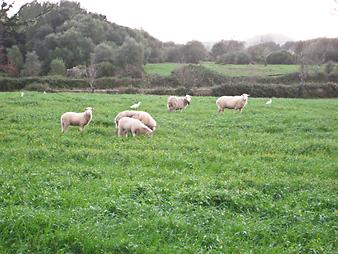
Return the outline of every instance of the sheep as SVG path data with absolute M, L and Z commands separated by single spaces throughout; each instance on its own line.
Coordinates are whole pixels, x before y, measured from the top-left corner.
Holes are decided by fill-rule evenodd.
M 89 124 L 92 119 L 92 114 L 93 108 L 89 107 L 87 107 L 84 112 L 80 113 L 72 112 L 67 112 L 63 114 L 62 115 L 60 121 L 61 119 L 61 129 L 62 133 L 65 133 L 68 129 L 69 126 L 79 126 L 79 130 L 82 132 L 85 126 Z
M 187 95 L 183 97 L 170 96 L 168 99 L 167 103 L 167 107 L 169 111 L 180 110 L 182 110 L 186 108 L 191 102 L 191 96 L 189 95 Z
M 122 117 L 118 122 L 118 136 L 120 136 L 125 135 L 127 138 L 129 130 L 131 132 L 133 137 L 135 137 L 137 133 L 138 134 L 145 134 L 150 135 L 154 132 L 153 131 L 139 120 L 134 118 L 126 117 Z
M 216 104 L 218 107 L 218 111 L 223 113 L 225 108 L 238 110 L 241 112 L 246 105 L 248 101 L 248 97 L 249 95 L 244 93 L 240 96 L 223 96 L 219 98 L 216 100 Z
M 149 128 L 153 131 L 155 131 L 156 127 L 156 122 L 152 116 L 148 113 L 143 111 L 123 111 L 119 113 L 118 113 L 115 118 L 114 120 L 116 128 L 118 127 L 118 123 L 121 118 L 123 117 L 127 117 L 134 118 L 139 120 Z

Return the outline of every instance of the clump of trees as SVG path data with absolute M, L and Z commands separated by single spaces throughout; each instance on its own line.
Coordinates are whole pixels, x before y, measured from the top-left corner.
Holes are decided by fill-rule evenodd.
M 172 42 L 161 42 L 144 31 L 120 26 L 114 23 L 108 22 L 105 16 L 88 12 L 80 7 L 79 3 L 68 1 L 62 1 L 58 3 L 41 3 L 34 1 L 22 6 L 14 16 L 9 17 L 8 12 L 12 6 L 6 2 L 8 0 L 1 0 L 0 31 L 0 70 L 13 76 L 28 75 L 65 75 L 72 76 L 73 72 L 68 70 L 86 70 L 91 66 L 95 67 L 95 77 L 114 76 L 123 76 L 140 77 L 144 76 L 143 65 L 149 63 L 171 62 L 182 63 L 197 63 L 201 61 L 210 60 L 223 64 L 281 64 L 300 63 L 304 65 L 309 64 L 322 64 L 329 61 L 338 62 L 338 39 L 321 38 L 312 40 L 296 42 L 288 42 L 283 45 L 279 45 L 273 42 L 263 42 L 257 45 L 246 47 L 244 42 L 233 40 L 222 40 L 214 44 L 209 52 L 200 41 L 190 41 L 185 44 L 176 44 Z

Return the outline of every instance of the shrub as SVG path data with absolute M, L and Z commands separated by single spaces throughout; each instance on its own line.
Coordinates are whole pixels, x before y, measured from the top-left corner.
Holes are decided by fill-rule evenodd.
M 250 58 L 248 54 L 242 51 L 238 52 L 233 52 L 227 53 L 217 58 L 216 63 L 223 64 L 248 64 L 251 62 Z
M 269 54 L 266 59 L 266 63 L 269 64 L 291 64 L 295 63 L 295 57 L 289 52 L 285 50 L 281 50 L 283 51 L 276 51 Z
M 46 83 L 39 83 L 36 82 L 29 84 L 24 87 L 25 90 L 34 91 L 49 91 L 51 90 L 48 84 Z
M 52 61 L 50 64 L 50 70 L 49 74 L 52 75 L 59 75 L 64 76 L 66 71 L 66 69 L 65 64 L 63 60 L 59 58 L 57 58 L 53 60 Z
M 102 62 L 95 64 L 96 72 L 96 76 L 97 78 L 104 77 L 109 77 L 113 76 L 116 68 L 109 62 Z
M 247 53 L 243 52 L 238 52 L 236 55 L 235 65 L 236 64 L 249 64 L 250 62 L 250 58 Z
M 38 76 L 41 72 L 41 63 L 35 51 L 31 52 L 28 52 L 26 55 L 26 61 L 24 65 L 24 70 L 23 68 L 22 75 L 25 76 Z
M 217 58 L 216 63 L 221 64 L 234 64 L 236 59 L 236 53 L 233 52 L 227 53 Z
M 7 50 L 8 54 L 7 54 L 9 62 L 15 66 L 16 67 L 18 72 L 20 71 L 23 66 L 23 57 L 21 52 L 18 46 L 15 45 L 8 49 Z
M 335 67 L 335 63 L 332 61 L 328 61 L 325 65 L 325 66 L 324 70 L 327 75 L 334 71 Z

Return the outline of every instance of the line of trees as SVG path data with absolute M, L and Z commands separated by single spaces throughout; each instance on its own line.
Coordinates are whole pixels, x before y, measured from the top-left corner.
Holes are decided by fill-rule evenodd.
M 232 40 L 223 40 L 214 44 L 209 52 L 200 41 L 191 41 L 183 45 L 170 42 L 163 43 L 142 30 L 132 29 L 108 22 L 105 16 L 88 12 L 81 8 L 79 3 L 67 1 L 62 1 L 56 4 L 50 3 L 41 3 L 34 1 L 21 7 L 20 11 L 12 17 L 8 17 L 8 11 L 12 6 L 2 0 L 0 25 L 0 70 L 8 73 L 13 76 L 60 75 L 66 75 L 67 70 L 78 70 L 69 75 L 87 75 L 89 68 L 95 68 L 96 77 L 109 76 L 122 76 L 143 77 L 143 65 L 147 63 L 172 62 L 183 63 L 197 63 L 203 60 L 215 61 L 224 64 L 284 64 L 301 63 L 310 64 L 321 64 L 329 61 L 338 62 L 338 38 L 320 38 L 306 41 L 290 42 L 280 45 L 273 42 L 265 42 L 254 46 L 246 47 L 244 42 Z

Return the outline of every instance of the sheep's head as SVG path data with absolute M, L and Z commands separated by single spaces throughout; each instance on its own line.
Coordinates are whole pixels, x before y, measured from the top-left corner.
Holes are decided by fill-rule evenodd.
M 185 97 L 188 102 L 189 105 L 191 101 L 191 96 L 190 95 L 186 95 Z
M 144 127 L 139 129 L 135 132 L 138 134 L 145 134 L 149 136 L 153 134 L 153 130 L 151 130 L 151 129 L 147 127 Z
M 85 112 L 92 113 L 94 109 L 95 108 L 90 107 L 86 107 L 85 110 Z
M 248 97 L 251 96 L 245 93 L 241 95 L 244 101 L 245 99 L 245 101 L 248 100 Z

